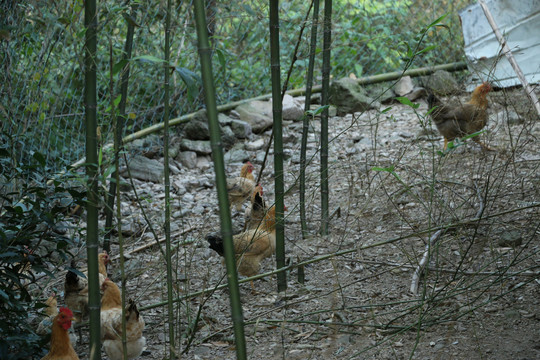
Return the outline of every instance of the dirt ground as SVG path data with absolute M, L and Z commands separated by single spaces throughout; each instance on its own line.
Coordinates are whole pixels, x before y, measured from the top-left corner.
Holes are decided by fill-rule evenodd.
M 479 136 L 495 151 L 485 151 L 469 140 L 442 154 L 442 139 L 424 116 L 428 107 L 422 99 L 418 109 L 395 103 L 385 112 L 373 112 L 329 118 L 330 216 L 329 237 L 318 236 L 320 224 L 319 119 L 312 119 L 308 142 L 307 215 L 310 236 L 303 240 L 300 229 L 298 178 L 301 123 L 287 123 L 284 130 L 286 198 L 286 257 L 291 264 L 339 253 L 304 266 L 305 283 L 298 283 L 298 269 L 287 272 L 288 290 L 278 293 L 275 274 L 255 281 L 256 293 L 252 293 L 249 282 L 240 284 L 248 359 L 540 359 L 540 195 L 540 148 L 537 143 L 540 133 L 538 119 L 525 111 L 527 102 L 520 90 L 491 93 L 490 120 L 487 131 Z M 172 194 L 174 269 L 173 293 L 180 299 L 174 306 L 175 347 L 184 359 L 236 359 L 236 354 L 227 289 L 211 290 L 226 281 L 222 259 L 207 246 L 205 234 L 220 230 L 212 166 L 200 169 L 181 169 L 171 180 L 183 182 L 186 190 Z M 147 225 L 141 225 L 142 232 L 126 239 L 127 291 L 140 305 L 146 324 L 147 348 L 142 359 L 162 359 L 168 357 L 169 335 L 166 306 L 158 304 L 167 299 L 165 261 L 156 245 L 133 252 L 139 246 L 155 243 Z M 148 216 L 161 239 L 163 232 L 163 185 L 136 182 Z M 126 220 L 145 224 L 132 191 L 123 192 Z M 429 249 L 428 266 L 423 270 L 416 295 L 410 291 L 413 275 L 432 236 L 434 240 Z M 267 203 L 273 203 L 273 159 L 271 155 L 262 178 Z M 256 173 L 260 170 L 262 149 L 250 154 Z M 88 350 L 85 335 L 76 348 L 82 359 L 87 358 Z M 108 271 L 119 284 L 120 271 L 117 259 Z M 262 273 L 275 269 L 275 258 L 263 260 Z M 235 175 L 242 164 L 230 164 L 226 170 Z M 232 220 L 239 229 L 243 220 L 239 214 Z M 267 141 L 270 132 L 261 135 Z M 113 246 L 113 258 L 119 247 Z

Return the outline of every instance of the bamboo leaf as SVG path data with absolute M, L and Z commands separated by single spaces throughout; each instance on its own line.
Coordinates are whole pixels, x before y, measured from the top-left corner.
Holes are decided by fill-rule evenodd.
M 416 109 L 420 106 L 419 105 L 418 103 L 413 103 L 406 97 L 396 97 L 395 99 L 401 103 L 401 104 L 409 106 L 415 109 Z

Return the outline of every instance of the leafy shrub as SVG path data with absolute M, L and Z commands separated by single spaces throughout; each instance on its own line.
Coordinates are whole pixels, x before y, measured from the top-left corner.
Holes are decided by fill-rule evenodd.
M 47 276 L 52 277 L 55 268 L 54 259 L 64 262 L 67 258 L 67 247 L 73 242 L 63 235 L 57 225 L 63 220 L 66 207 L 72 204 L 75 198 L 81 201 L 84 194 L 64 189 L 61 181 L 55 181 L 54 186 L 48 186 L 44 175 L 47 169 L 43 155 L 35 152 L 19 158 L 15 156 L 16 150 L 21 148 L 23 142 L 14 139 L 4 132 L 0 137 L 0 297 L 0 359 L 26 359 L 48 347 L 43 339 L 34 333 L 34 327 L 28 321 L 29 314 L 35 313 L 41 305 L 36 300 L 42 293 L 37 277 Z

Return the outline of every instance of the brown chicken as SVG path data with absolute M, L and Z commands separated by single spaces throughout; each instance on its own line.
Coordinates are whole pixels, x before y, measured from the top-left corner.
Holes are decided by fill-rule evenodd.
M 75 321 L 79 322 L 87 316 L 88 312 L 88 278 L 87 280 L 88 270 L 83 271 L 85 278 L 79 276 L 74 272 L 69 269 L 66 275 L 64 300 L 67 306 L 72 309 L 75 315 Z M 109 261 L 109 256 L 106 251 L 98 255 L 99 273 L 99 285 L 101 286 L 107 276 L 107 265 Z M 71 265 L 72 268 L 76 268 L 76 264 L 72 260 Z
M 45 317 L 39 324 L 36 333 L 40 335 L 45 335 L 49 333 L 54 319 L 58 313 L 56 294 L 52 292 L 52 295 L 44 302 L 47 306 L 45 309 Z
M 260 269 L 260 264 L 263 259 L 271 256 L 275 251 L 275 226 L 276 222 L 275 217 L 275 206 L 272 206 L 267 212 L 258 228 L 248 230 L 233 236 L 234 249 L 236 256 L 237 269 L 239 274 L 248 277 L 256 275 Z M 211 246 L 208 246 L 220 255 L 224 256 L 223 238 L 216 234 L 210 234 L 205 237 Z M 252 281 L 252 288 L 254 287 Z
M 54 319 L 59 313 L 57 305 L 57 297 L 55 293 L 51 293 L 53 294 L 44 302 L 47 306 L 45 309 L 45 318 L 39 323 L 37 328 L 36 333 L 40 335 L 47 335 L 51 333 L 51 329 Z M 70 328 L 68 332 L 71 343 L 77 343 L 78 339 L 77 335 L 73 332 L 73 328 Z
M 476 87 L 473 92 L 469 102 L 455 106 L 445 105 L 431 93 L 428 98 L 429 108 L 436 108 L 431 112 L 431 116 L 438 130 L 444 138 L 444 150 L 447 150 L 448 142 L 457 138 L 472 134 L 481 130 L 486 126 L 488 118 L 487 109 L 488 105 L 487 94 L 492 90 L 491 86 L 487 81 Z M 479 141 L 478 136 L 474 136 L 473 140 L 487 150 L 491 150 L 488 146 Z
M 263 198 L 263 188 L 259 183 L 255 188 L 251 196 L 251 205 L 247 208 L 245 212 L 244 231 L 258 228 L 261 222 L 264 217 L 267 210 L 266 205 Z
M 110 360 L 123 360 L 122 332 L 122 306 L 121 293 L 119 287 L 107 277 L 102 285 L 103 294 L 101 308 L 101 336 L 104 349 Z M 128 306 L 125 310 L 126 325 L 127 359 L 133 359 L 139 356 L 143 351 L 146 344 L 146 339 L 142 335 L 145 325 L 144 318 L 140 315 L 136 305 L 133 300 L 129 300 Z
M 254 177 L 252 173 L 254 168 L 250 161 L 245 163 L 241 169 L 240 176 L 231 179 L 227 179 L 227 186 L 229 202 L 231 208 L 235 205 L 236 211 L 240 211 L 245 200 L 249 198 L 253 191 L 255 184 Z
M 51 344 L 49 353 L 41 360 L 79 360 L 78 356 L 74 350 L 69 337 L 68 332 L 73 319 L 73 312 L 67 308 L 62 307 L 54 319 L 51 329 Z

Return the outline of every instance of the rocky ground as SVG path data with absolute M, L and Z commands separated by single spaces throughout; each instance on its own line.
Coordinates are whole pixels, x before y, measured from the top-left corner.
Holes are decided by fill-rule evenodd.
M 540 135 L 538 119 L 523 111 L 527 103 L 521 90 L 491 93 L 490 123 L 482 137 L 496 151 L 486 152 L 469 140 L 442 154 L 442 140 L 424 116 L 428 107 L 424 99 L 414 100 L 420 105 L 417 109 L 401 104 L 382 104 L 379 110 L 330 117 L 329 181 L 331 218 L 328 237 L 319 236 L 320 220 L 319 171 L 320 119 L 311 119 L 308 142 L 307 209 L 309 236 L 303 240 L 300 229 L 298 184 L 301 123 L 286 119 L 284 129 L 286 204 L 286 255 L 291 264 L 339 253 L 304 266 L 305 282 L 299 283 L 297 269 L 288 272 L 288 290 L 277 293 L 275 275 L 255 281 L 256 293 L 252 293 L 249 283 L 241 284 L 248 358 L 269 359 L 540 359 L 540 228 L 540 153 L 537 140 Z M 236 356 L 227 289 L 214 289 L 227 282 L 221 258 L 207 246 L 205 234 L 220 230 L 214 176 L 210 155 L 189 147 L 203 143 L 181 145 L 176 139 L 171 169 L 174 294 L 179 300 L 174 307 L 176 347 L 185 359 L 232 359 Z M 123 185 L 122 202 L 125 238 L 127 291 L 141 306 L 146 325 L 147 350 L 143 359 L 162 359 L 167 356 L 169 343 L 166 298 L 165 262 L 150 228 L 163 240 L 164 187 L 154 171 L 155 181 L 134 179 L 134 187 Z M 259 174 L 270 130 L 254 135 L 233 117 L 224 120 L 240 141 L 228 147 L 226 171 L 236 176 L 244 160 L 251 160 Z M 154 164 L 162 164 L 159 139 L 154 136 L 129 146 L 129 157 L 151 157 Z M 431 237 L 436 238 L 429 250 L 429 260 L 416 294 L 410 291 L 413 274 Z M 274 202 L 273 157 L 271 152 L 261 179 L 268 204 Z M 114 280 L 120 280 L 119 262 L 114 260 L 109 272 Z M 84 360 L 89 352 L 84 337 L 76 349 Z M 263 273 L 275 268 L 274 258 L 263 261 Z M 242 228 L 242 216 L 236 215 L 233 220 L 235 227 Z M 116 242 L 111 255 L 119 254 Z M 143 215 L 137 196 L 146 211 Z M 143 161 L 142 169 L 151 167 Z

